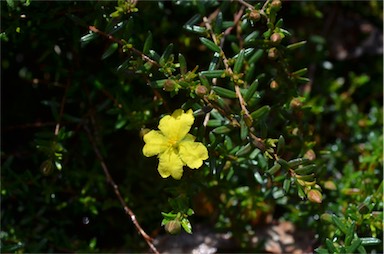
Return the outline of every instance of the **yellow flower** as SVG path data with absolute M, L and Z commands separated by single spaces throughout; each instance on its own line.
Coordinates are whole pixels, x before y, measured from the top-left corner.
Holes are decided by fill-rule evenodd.
M 144 142 L 146 143 L 143 148 L 143 153 L 147 158 L 158 154 L 159 161 L 158 170 L 161 176 L 164 178 L 171 176 L 175 179 L 181 179 L 183 172 L 183 166 L 187 166 L 191 168 L 196 169 L 202 166 L 204 160 L 208 159 L 208 152 L 206 147 L 200 142 L 194 142 L 195 138 L 192 134 L 188 134 L 194 121 L 193 113 L 191 109 L 184 113 L 183 109 L 179 109 L 174 111 L 172 115 L 167 115 L 161 119 L 158 127 L 160 131 L 152 130 L 144 135 Z

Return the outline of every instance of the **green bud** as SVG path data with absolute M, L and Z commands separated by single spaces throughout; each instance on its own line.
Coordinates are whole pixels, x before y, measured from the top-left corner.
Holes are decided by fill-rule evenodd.
M 320 216 L 320 220 L 321 220 L 328 223 L 332 223 L 332 215 L 328 213 L 324 213 Z

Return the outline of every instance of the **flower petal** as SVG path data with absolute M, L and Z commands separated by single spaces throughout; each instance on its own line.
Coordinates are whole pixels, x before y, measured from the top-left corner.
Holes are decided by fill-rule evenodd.
M 189 132 L 192 125 L 194 121 L 193 110 L 188 110 L 186 114 L 182 109 L 179 109 L 174 111 L 173 115 L 168 115 L 164 117 L 160 120 L 159 126 L 158 126 L 160 130 L 171 142 L 175 142 L 175 143 L 183 139 L 187 134 Z
M 202 166 L 203 160 L 209 159 L 208 158 L 208 153 L 207 149 L 202 143 L 198 142 L 193 142 L 189 140 L 183 140 L 179 145 L 179 154 L 182 160 L 188 167 L 196 169 Z
M 143 153 L 146 157 L 150 157 L 159 154 L 163 152 L 167 149 L 169 145 L 168 140 L 160 131 L 156 131 L 152 130 L 151 131 L 146 134 L 145 134 L 143 138 L 145 143 L 146 143 L 143 148 Z
M 173 148 L 170 148 L 158 156 L 159 157 L 159 161 L 158 170 L 160 174 L 163 178 L 167 178 L 171 175 L 173 178 L 178 180 L 182 177 L 183 173 L 183 162 Z

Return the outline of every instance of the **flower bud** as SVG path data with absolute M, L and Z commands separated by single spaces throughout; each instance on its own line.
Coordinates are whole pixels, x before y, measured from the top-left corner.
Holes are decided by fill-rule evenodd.
M 290 107 L 293 109 L 298 109 L 302 107 L 302 103 L 299 98 L 293 98 L 290 102 Z
M 271 8 L 275 10 L 276 11 L 280 10 L 282 4 L 280 0 L 273 0 L 271 4 Z
M 207 94 L 208 90 L 205 86 L 201 85 L 198 85 L 195 90 L 195 93 L 199 96 L 203 96 Z
M 169 92 L 174 90 L 176 84 L 174 80 L 167 79 L 164 83 L 163 87 L 165 91 L 168 91 Z
M 312 202 L 317 203 L 322 203 L 322 195 L 320 191 L 316 189 L 311 189 L 307 194 L 308 199 Z
M 169 221 L 165 226 L 165 230 L 169 233 L 172 234 L 176 234 L 180 233 L 181 229 L 181 224 L 179 220 L 171 220 L 173 221 Z
M 325 182 L 324 183 L 324 188 L 330 190 L 336 190 L 337 188 L 334 182 L 330 180 L 329 180 Z
M 50 159 L 46 160 L 41 164 L 40 168 L 41 172 L 45 175 L 48 175 L 52 173 L 54 166 L 52 160 L 48 160 Z
M 277 81 L 276 80 L 272 80 L 270 84 L 270 88 L 274 90 L 278 89 L 279 87 L 279 85 Z
M 304 154 L 304 158 L 306 158 L 310 160 L 311 161 L 312 161 L 316 159 L 316 155 L 314 151 L 311 149 L 310 149 Z
M 249 15 L 249 18 L 255 21 L 256 21 L 260 20 L 261 16 L 260 12 L 258 11 L 260 10 L 252 10 Z
M 270 40 L 275 43 L 280 43 L 281 39 L 282 41 L 282 36 L 278 33 L 274 33 L 270 36 Z
M 268 51 L 268 57 L 271 59 L 276 59 L 278 55 L 278 51 L 277 48 L 270 48 Z
M 320 216 L 320 220 L 328 223 L 332 223 L 332 215 L 328 213 L 324 213 Z

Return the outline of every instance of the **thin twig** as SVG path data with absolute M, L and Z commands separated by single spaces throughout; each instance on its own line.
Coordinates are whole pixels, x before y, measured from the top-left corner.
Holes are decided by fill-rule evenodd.
M 248 9 L 253 10 L 254 8 L 255 7 L 250 4 L 242 0 L 237 0 L 239 3 L 247 7 Z
M 242 113 L 247 117 L 250 119 L 252 119 L 245 105 L 245 102 L 240 91 L 240 88 L 236 82 L 234 82 L 235 84 L 235 91 L 237 96 L 239 100 L 239 103 L 242 109 Z M 205 17 L 204 16 L 203 20 L 207 29 L 210 33 L 211 37 L 216 45 L 218 45 L 218 41 L 216 36 L 214 32 L 213 31 L 208 19 Z M 223 50 L 221 50 L 220 54 L 223 60 L 224 65 L 226 70 L 231 77 L 233 76 L 233 72 L 230 66 L 229 65 L 228 60 Z
M 72 70 L 72 68 L 69 73 L 71 73 L 70 74 L 67 80 L 65 87 L 64 96 L 63 94 L 62 100 L 60 106 L 60 110 L 59 115 L 55 128 L 55 133 L 54 131 L 55 136 L 57 136 L 59 132 L 62 118 L 64 113 L 64 109 L 67 96 L 70 84 L 71 84 Z
M 89 26 L 88 29 L 93 32 L 100 34 L 102 36 L 107 38 L 112 41 L 117 43 L 122 46 L 127 45 L 122 40 L 115 38 L 115 37 L 100 30 L 94 26 Z M 128 50 L 132 51 L 134 53 L 142 58 L 143 60 L 148 62 L 158 67 L 160 67 L 159 63 L 158 63 L 145 54 L 139 50 L 136 50 L 138 49 L 132 47 L 128 47 Z
M 118 186 L 113 179 L 104 160 L 88 127 L 85 125 L 84 127 L 88 135 L 88 137 L 93 147 L 95 153 L 106 176 L 107 180 L 111 185 L 113 188 L 115 194 L 123 207 L 126 214 L 130 216 L 131 220 L 135 226 L 137 230 L 143 237 L 151 249 L 154 253 L 159 254 L 158 250 L 156 248 L 152 243 L 153 239 L 144 231 L 138 222 L 134 213 L 127 205 L 122 196 L 119 190 Z

